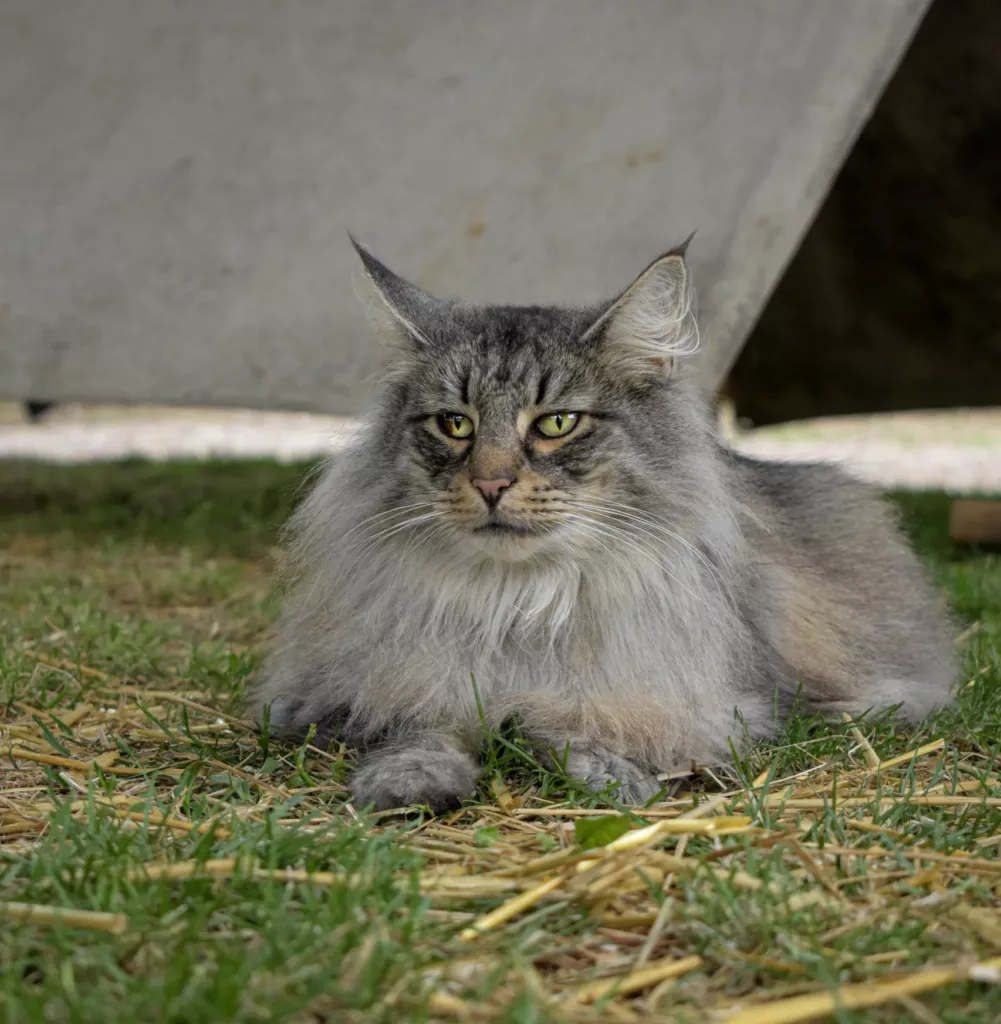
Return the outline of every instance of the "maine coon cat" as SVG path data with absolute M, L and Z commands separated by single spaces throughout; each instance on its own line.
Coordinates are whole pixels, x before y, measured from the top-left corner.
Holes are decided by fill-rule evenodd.
M 303 735 L 314 722 L 321 742 L 336 733 L 364 752 L 352 786 L 359 805 L 447 807 L 473 791 L 482 729 L 478 700 L 491 727 L 514 715 L 542 756 L 559 756 L 567 771 L 594 787 L 620 786 L 620 797 L 644 802 L 658 791 L 657 772 L 729 758 L 731 740 L 771 735 L 793 702 L 832 716 L 894 706 L 913 720 L 947 700 L 954 673 L 950 620 L 883 502 L 830 466 L 765 464 L 739 457 L 716 440 L 713 409 L 686 372 L 698 338 L 684 246 L 657 259 L 616 299 L 586 309 L 472 305 L 435 298 L 396 275 L 357 245 L 385 315 L 395 356 L 374 409 L 347 449 L 334 458 L 292 522 L 292 580 L 277 645 L 255 695 L 256 711 L 283 735 Z

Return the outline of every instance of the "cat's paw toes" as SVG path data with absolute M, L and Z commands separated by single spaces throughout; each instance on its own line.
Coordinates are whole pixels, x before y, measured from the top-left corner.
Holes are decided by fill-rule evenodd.
M 350 708 L 346 706 L 335 706 L 317 710 L 307 705 L 301 697 L 283 694 L 266 701 L 259 702 L 255 716 L 259 728 L 264 729 L 266 723 L 269 734 L 280 742 L 301 743 L 312 733 L 311 741 L 314 746 L 325 747 L 334 738 L 351 738 L 342 736 L 343 727 L 350 715 Z
M 303 702 L 290 697 L 280 696 L 266 700 L 255 701 L 254 718 L 257 725 L 262 729 L 266 726 L 270 734 L 280 737 L 285 733 L 291 731 L 292 724 L 300 713 Z
M 639 805 L 647 802 L 657 795 L 663 787 L 654 774 L 626 758 L 602 748 L 588 748 L 577 750 L 570 748 L 565 767 L 568 774 L 580 780 L 591 789 L 599 792 L 611 787 L 614 797 L 622 803 Z
M 355 803 L 362 807 L 372 806 L 377 810 L 423 805 L 429 806 L 437 813 L 456 806 L 474 792 L 479 768 L 472 756 L 455 750 L 429 750 L 414 748 L 377 753 L 364 762 L 354 774 L 351 785 Z

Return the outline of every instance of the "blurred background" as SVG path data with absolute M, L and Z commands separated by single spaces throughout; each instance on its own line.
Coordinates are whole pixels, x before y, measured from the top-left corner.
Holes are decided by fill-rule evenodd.
M 67 462 L 123 458 L 259 457 L 306 461 L 328 450 L 365 405 L 383 358 L 353 291 L 358 271 L 344 232 L 352 229 L 390 265 L 434 292 L 493 301 L 589 301 L 614 293 L 654 255 L 696 229 L 691 252 L 706 339 L 698 373 L 721 398 L 721 427 L 736 446 L 766 457 L 831 458 L 884 485 L 1001 491 L 1001 250 L 1001 6 L 989 0 L 845 0 L 837 5 L 787 0 L 630 0 L 613 6 L 590 0 L 312 2 L 105 0 L 5 0 L 0 18 L 0 458 Z

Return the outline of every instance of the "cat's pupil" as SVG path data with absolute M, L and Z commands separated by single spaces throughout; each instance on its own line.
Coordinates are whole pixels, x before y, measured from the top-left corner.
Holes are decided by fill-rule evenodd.
M 556 414 L 552 417 L 557 430 L 562 430 L 563 426 L 563 414 Z

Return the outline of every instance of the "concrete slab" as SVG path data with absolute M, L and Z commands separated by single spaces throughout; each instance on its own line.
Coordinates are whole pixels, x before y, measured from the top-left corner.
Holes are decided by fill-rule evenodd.
M 692 254 L 709 340 L 703 369 L 707 382 L 721 379 L 924 12 L 927 0 L 545 0 L 285 0 L 2 0 L 0 15 L 0 394 L 8 397 L 296 409 L 351 414 L 361 409 L 383 357 L 351 292 L 357 263 L 344 235 L 349 226 L 392 266 L 433 291 L 499 301 L 577 301 L 612 294 L 656 254 L 698 228 Z

